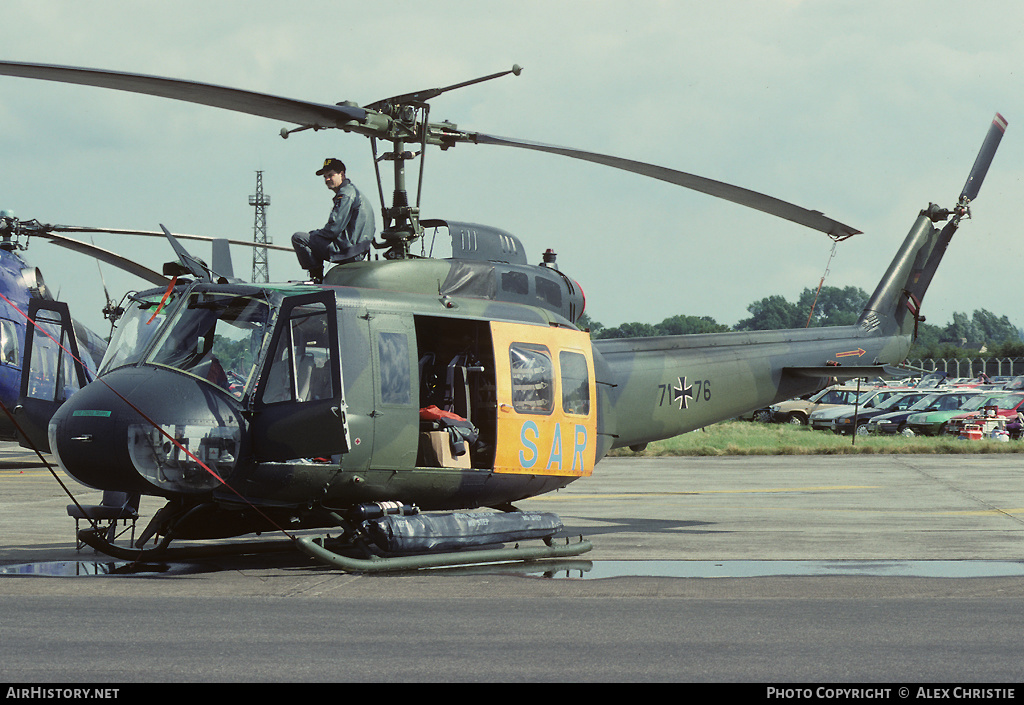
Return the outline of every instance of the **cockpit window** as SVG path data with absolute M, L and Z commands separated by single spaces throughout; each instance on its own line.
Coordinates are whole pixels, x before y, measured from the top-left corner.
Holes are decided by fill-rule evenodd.
M 270 318 L 270 305 L 262 298 L 201 291 L 189 294 L 183 304 L 174 310 L 145 362 L 181 371 L 226 389 L 234 397 L 241 399 L 255 379 L 256 362 Z M 122 332 L 118 340 L 124 359 L 133 362 L 143 355 L 147 340 L 153 337 L 153 328 L 160 322 L 152 319 L 157 312 L 156 308 L 147 309 L 140 305 L 136 316 L 129 323 L 133 326 L 132 345 L 128 344 L 129 331 Z
M 131 303 L 118 322 L 100 365 L 100 375 L 121 366 L 138 363 L 142 358 L 148 345 L 165 322 L 169 311 L 174 309 L 172 303 L 176 297 L 173 293 L 164 301 L 162 293 L 143 296 L 133 296 Z
M 20 366 L 21 363 L 18 338 L 16 325 L 13 321 L 6 319 L 0 319 L 0 364 L 16 366 Z

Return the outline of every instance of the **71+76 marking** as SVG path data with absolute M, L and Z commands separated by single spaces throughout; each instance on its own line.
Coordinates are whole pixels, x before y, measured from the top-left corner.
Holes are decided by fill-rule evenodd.
M 663 406 L 667 403 L 676 404 L 680 410 L 688 408 L 690 402 L 697 401 L 710 401 L 711 397 L 710 380 L 696 380 L 690 385 L 685 377 L 678 377 L 676 384 L 659 384 L 657 388 L 661 390 L 659 406 Z

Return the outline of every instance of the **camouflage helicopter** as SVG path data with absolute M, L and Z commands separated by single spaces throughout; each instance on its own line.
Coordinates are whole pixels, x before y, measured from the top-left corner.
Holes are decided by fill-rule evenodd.
M 350 545 L 375 541 L 366 561 L 347 563 L 321 539 L 296 538 L 300 549 L 340 567 L 408 566 L 393 554 L 428 552 L 420 565 L 464 560 L 457 549 L 497 537 L 544 536 L 548 555 L 577 555 L 590 547 L 585 540 L 561 550 L 550 541 L 558 520 L 516 511 L 514 503 L 592 475 L 596 465 L 613 447 L 635 448 L 824 387 L 830 380 L 874 376 L 903 360 L 916 334 L 922 299 L 953 234 L 969 213 L 1007 124 L 997 113 L 956 205 L 948 210 L 931 203 L 919 215 L 854 326 L 594 341 L 576 325 L 585 306 L 580 286 L 551 263 L 529 265 L 518 237 L 493 227 L 445 220 L 425 220 L 407 197 L 405 165 L 428 149 L 478 143 L 534 150 L 591 162 L 656 178 L 791 220 L 841 240 L 860 232 L 815 212 L 748 190 L 663 167 L 590 152 L 462 130 L 450 122 L 429 122 L 429 100 L 446 91 L 520 71 L 520 67 L 450 86 L 397 96 L 366 105 L 313 103 L 190 81 L 64 66 L 0 62 L 0 74 L 133 91 L 257 115 L 298 125 L 280 132 L 337 129 L 370 137 L 375 159 L 394 163 L 394 200 L 383 208 L 382 257 L 328 269 L 322 283 L 247 284 L 192 257 L 164 227 L 179 262 L 164 267 L 171 284 L 131 295 L 95 380 L 50 414 L 47 443 L 64 470 L 88 487 L 167 499 L 133 546 L 124 549 L 86 528 L 80 538 L 111 555 L 136 557 L 154 534 L 163 538 L 147 555 L 165 552 L 170 540 L 224 538 L 275 530 L 338 528 Z M 410 246 L 429 228 L 447 227 L 455 253 L 450 260 L 416 256 Z M 377 141 L 391 143 L 391 151 L 378 158 Z M 481 515 L 506 521 L 479 528 Z M 459 512 L 490 507 L 500 512 Z

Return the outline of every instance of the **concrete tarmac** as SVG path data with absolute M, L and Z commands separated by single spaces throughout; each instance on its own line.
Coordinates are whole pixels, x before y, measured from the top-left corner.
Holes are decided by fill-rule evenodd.
M 178 681 L 278 682 L 283 681 L 646 681 L 772 683 L 1016 683 L 1024 674 L 1019 657 L 1024 641 L 1024 455 L 811 456 L 605 459 L 593 476 L 519 506 L 559 514 L 568 536 L 582 535 L 595 545 L 591 552 L 545 572 L 439 571 L 374 576 L 352 575 L 313 563 L 296 552 L 147 567 L 121 575 L 124 565 L 87 549 L 76 552 L 67 496 L 44 465 L 14 444 L 0 446 L 0 681 L 132 683 Z M 57 471 L 81 504 L 98 504 L 100 493 L 84 488 Z M 158 506 L 144 497 L 142 525 Z

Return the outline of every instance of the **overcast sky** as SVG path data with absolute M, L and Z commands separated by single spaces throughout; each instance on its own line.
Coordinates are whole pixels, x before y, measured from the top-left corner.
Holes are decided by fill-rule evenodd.
M 922 307 L 929 321 L 943 326 L 955 312 L 984 308 L 1024 326 L 1019 302 L 1024 240 L 1019 224 L 1024 146 L 1024 6 L 1019 2 L 761 0 L 756 2 L 466 1 L 177 2 L 7 0 L 0 7 L 0 58 L 128 71 L 201 81 L 329 104 L 348 99 L 362 105 L 387 96 L 454 83 L 522 64 L 523 73 L 436 97 L 430 119 L 448 119 L 467 129 L 601 152 L 678 169 L 752 189 L 816 210 L 864 232 L 835 248 L 824 234 L 705 195 L 616 170 L 526 150 L 468 145 L 427 153 L 422 216 L 491 224 L 518 234 L 534 262 L 552 247 L 562 268 L 583 286 L 592 318 L 610 326 L 629 321 L 656 322 L 675 314 L 706 315 L 730 326 L 747 315 L 747 304 L 774 293 L 793 301 L 805 287 L 816 287 L 829 264 L 827 284 L 872 290 L 919 212 L 931 202 L 954 205 L 995 112 L 1005 115 L 1009 127 L 968 222 L 961 227 Z M 247 204 L 260 169 L 269 195 L 268 230 L 275 243 L 288 245 L 291 232 L 323 226 L 331 196 L 314 172 L 326 155 L 342 157 L 355 184 L 376 195 L 369 141 L 340 131 L 302 132 L 282 141 L 279 122 L 147 96 L 0 76 L 0 207 L 48 223 L 175 231 L 252 240 L 255 210 Z M 25 256 L 83 321 L 102 332 L 100 273 L 93 262 L 35 239 Z M 158 269 L 171 252 L 161 240 L 127 241 L 97 234 L 93 241 Z M 272 280 L 302 277 L 292 253 L 273 253 L 269 261 Z M 104 266 L 107 287 L 119 293 L 149 285 Z M 234 251 L 236 273 L 251 273 L 251 250 Z

